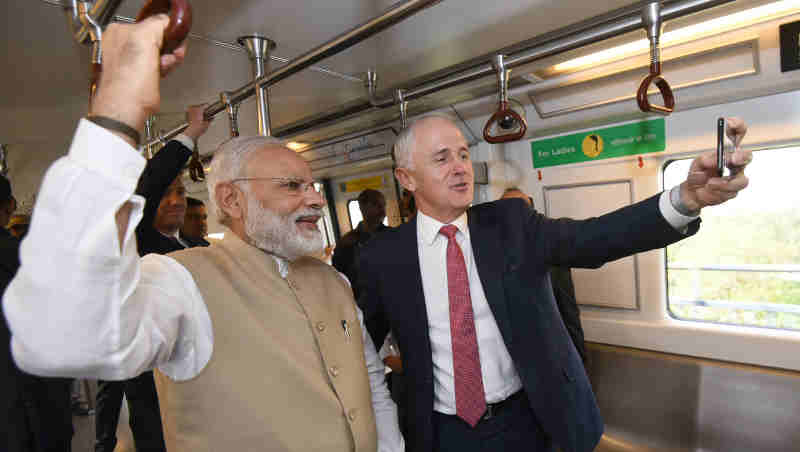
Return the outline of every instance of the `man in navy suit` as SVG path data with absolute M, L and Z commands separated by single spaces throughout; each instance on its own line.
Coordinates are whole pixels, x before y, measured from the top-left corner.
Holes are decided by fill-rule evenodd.
M 375 237 L 362 251 L 361 299 L 372 341 L 380 344 L 391 329 L 404 359 L 407 385 L 407 450 L 415 452 L 448 451 L 552 451 L 556 445 L 563 452 L 593 451 L 603 431 L 603 423 L 582 363 L 560 318 L 547 272 L 551 265 L 594 268 L 624 256 L 666 246 L 698 231 L 700 208 L 729 200 L 748 184 L 742 170 L 751 159 L 751 152 L 738 150 L 745 128 L 741 120 L 729 120 L 730 134 L 737 149 L 729 160 L 737 175 L 723 179 L 716 176 L 714 153 L 695 158 L 687 181 L 676 188 L 600 217 L 580 221 L 546 218 L 516 198 L 469 207 L 473 200 L 473 173 L 467 143 L 456 124 L 441 116 L 428 116 L 417 121 L 399 134 L 395 148 L 398 181 L 414 195 L 419 212 L 415 220 Z

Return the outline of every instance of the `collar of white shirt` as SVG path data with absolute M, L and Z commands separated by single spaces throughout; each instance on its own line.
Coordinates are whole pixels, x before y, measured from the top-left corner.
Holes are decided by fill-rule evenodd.
M 419 210 L 417 217 L 417 225 L 418 239 L 419 243 L 428 246 L 432 246 L 436 239 L 441 235 L 440 230 L 445 224 L 426 215 Z M 456 226 L 458 230 L 465 238 L 469 238 L 469 231 L 466 211 L 449 224 Z

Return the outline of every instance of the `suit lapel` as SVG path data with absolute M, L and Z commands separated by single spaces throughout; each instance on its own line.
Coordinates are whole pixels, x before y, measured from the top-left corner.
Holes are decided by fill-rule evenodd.
M 505 269 L 505 262 L 503 248 L 497 222 L 488 222 L 486 218 L 479 218 L 475 210 L 471 209 L 468 212 L 468 225 L 470 232 L 470 240 L 480 280 L 488 303 L 507 345 L 511 344 L 511 330 L 503 284 L 503 273 Z

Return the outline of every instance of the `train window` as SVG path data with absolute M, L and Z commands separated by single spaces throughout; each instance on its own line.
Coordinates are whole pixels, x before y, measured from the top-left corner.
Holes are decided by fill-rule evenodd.
M 350 222 L 351 229 L 355 229 L 360 222 L 362 221 L 363 217 L 359 207 L 357 199 L 353 199 L 348 201 L 347 205 Z
M 317 224 L 318 227 L 323 234 L 325 245 L 326 248 L 334 246 L 335 242 L 331 219 L 330 216 L 329 206 L 326 205 L 323 210 L 323 214 Z M 326 197 L 323 184 L 319 182 L 315 182 L 314 185 L 316 190 L 324 197 Z
M 351 229 L 354 230 L 363 219 L 363 217 L 359 207 L 357 199 L 352 199 L 348 201 L 347 206 L 350 221 Z M 388 217 L 384 217 L 383 224 L 388 227 Z
M 695 236 L 667 247 L 666 269 L 669 313 L 677 319 L 794 330 L 800 330 L 800 208 L 800 191 L 786 184 L 794 179 L 796 170 L 800 165 L 800 147 L 758 151 L 747 171 L 751 185 L 736 198 L 722 205 L 703 209 L 701 229 Z M 685 179 L 691 159 L 668 162 L 664 169 L 664 187 L 670 188 Z

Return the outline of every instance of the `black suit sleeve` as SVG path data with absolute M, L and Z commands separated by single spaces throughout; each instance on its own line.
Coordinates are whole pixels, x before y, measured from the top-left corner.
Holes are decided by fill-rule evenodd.
M 515 209 L 519 209 L 518 215 L 526 218 L 525 231 L 528 247 L 526 251 L 532 255 L 539 255 L 547 265 L 575 268 L 598 268 L 604 264 L 636 253 L 664 247 L 696 233 L 700 224 L 699 218 L 689 224 L 686 235 L 678 231 L 669 224 L 660 212 L 659 203 L 660 194 L 601 216 L 584 220 L 560 219 L 551 219 L 527 208 L 523 202 L 513 203 Z
M 153 158 L 148 161 L 137 185 L 136 193 L 145 198 L 145 205 L 142 219 L 136 229 L 137 242 L 140 255 L 144 255 L 151 250 L 143 249 L 143 244 L 157 242 L 160 235 L 152 225 L 160 202 L 170 184 L 180 173 L 187 161 L 191 157 L 192 151 L 177 140 L 171 140 Z

